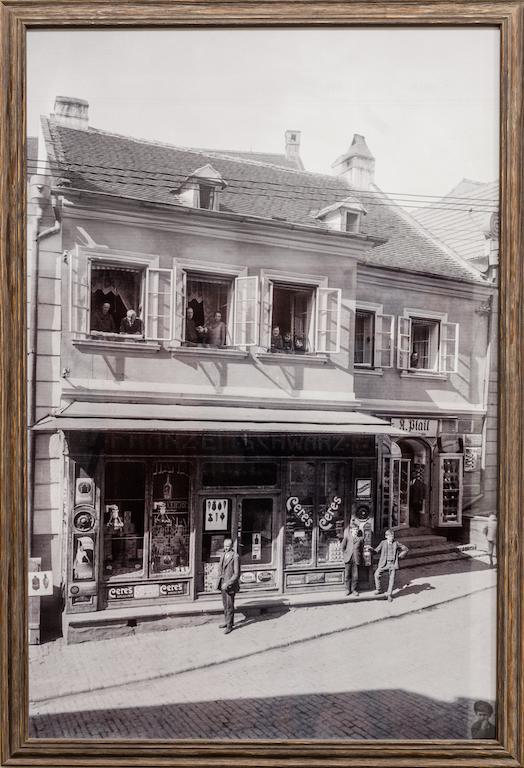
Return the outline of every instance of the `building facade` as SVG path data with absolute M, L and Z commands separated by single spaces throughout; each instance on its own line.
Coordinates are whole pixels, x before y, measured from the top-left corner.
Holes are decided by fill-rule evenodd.
M 299 155 L 300 132 L 286 132 L 286 157 L 181 149 L 106 133 L 88 126 L 88 104 L 77 99 L 57 99 L 54 116 L 42 120 L 39 166 L 47 171 L 31 180 L 29 198 L 29 327 L 30 515 L 32 553 L 54 572 L 55 600 L 49 610 L 62 610 L 66 627 L 114 608 L 121 617 L 166 612 L 166 606 L 216 595 L 216 569 L 224 538 L 231 537 L 240 556 L 242 590 L 257 595 L 343 587 L 341 537 L 350 520 L 356 520 L 364 535 L 366 565 L 371 563 L 370 547 L 386 528 L 435 530 L 459 539 L 463 530 L 462 510 L 482 499 L 489 333 L 492 285 L 385 196 L 374 184 L 374 159 L 361 135 L 335 163 L 333 177 L 303 171 Z

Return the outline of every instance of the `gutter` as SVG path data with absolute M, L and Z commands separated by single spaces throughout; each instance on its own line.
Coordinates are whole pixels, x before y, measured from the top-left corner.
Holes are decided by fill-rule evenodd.
M 38 310 L 39 260 L 39 248 L 38 243 L 43 239 L 60 231 L 61 224 L 55 199 L 52 203 L 56 219 L 53 225 L 41 231 L 39 229 L 43 215 L 42 207 L 38 204 L 37 210 L 29 254 L 29 265 L 31 277 L 31 282 L 29 296 L 30 307 L 27 362 L 28 379 L 27 412 L 29 431 L 27 449 L 28 495 L 27 509 L 28 521 L 28 539 L 30 551 L 32 550 L 34 498 L 35 494 L 35 464 L 34 460 L 36 436 L 32 428 L 36 419 L 36 372 L 37 350 Z M 41 194 L 43 186 L 39 185 L 36 178 L 35 182 Z M 40 201 L 44 195 L 40 194 Z

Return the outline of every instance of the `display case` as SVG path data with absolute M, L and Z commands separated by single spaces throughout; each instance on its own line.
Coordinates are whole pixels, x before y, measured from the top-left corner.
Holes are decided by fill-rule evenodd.
M 439 514 L 438 525 L 447 527 L 458 526 L 462 524 L 463 467 L 463 458 L 462 454 L 445 454 L 439 456 Z

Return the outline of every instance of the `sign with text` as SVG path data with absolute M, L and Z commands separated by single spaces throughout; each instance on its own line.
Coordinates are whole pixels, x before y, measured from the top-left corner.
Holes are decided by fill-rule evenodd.
M 396 418 L 392 418 L 391 423 L 393 427 L 400 429 L 411 434 L 432 437 L 436 437 L 438 429 L 438 419 L 434 419 L 414 417 L 400 417 Z

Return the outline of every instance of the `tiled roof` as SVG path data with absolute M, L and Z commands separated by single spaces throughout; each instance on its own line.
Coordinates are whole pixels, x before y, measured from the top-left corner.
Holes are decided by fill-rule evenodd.
M 199 151 L 206 153 L 209 156 L 217 155 L 234 159 L 239 159 L 252 160 L 285 168 L 296 170 L 303 170 L 303 166 L 299 157 L 293 158 L 289 158 L 284 154 L 229 150 L 213 150 L 203 149 Z
M 413 211 L 413 217 L 423 226 L 465 259 L 482 261 L 484 257 L 486 240 L 484 233 L 490 229 L 490 222 L 492 214 L 498 206 L 499 190 L 497 182 L 485 183 L 464 179 L 445 196 L 429 207 Z
M 386 240 L 384 244 L 368 250 L 366 264 L 422 273 L 471 282 L 484 282 L 475 270 L 421 228 L 412 217 L 392 202 L 376 187 L 365 193 L 353 189 L 340 177 L 288 169 L 255 160 L 183 148 L 112 134 L 95 129 L 79 130 L 63 126 L 47 118 L 42 118 L 43 130 L 54 174 L 68 178 L 73 188 L 174 205 L 177 201 L 173 191 L 200 166 L 210 163 L 228 184 L 220 196 L 220 211 L 301 225 L 322 230 L 326 226 L 314 216 L 324 207 L 347 198 L 350 193 L 361 200 L 368 213 L 362 218 L 361 233 Z

